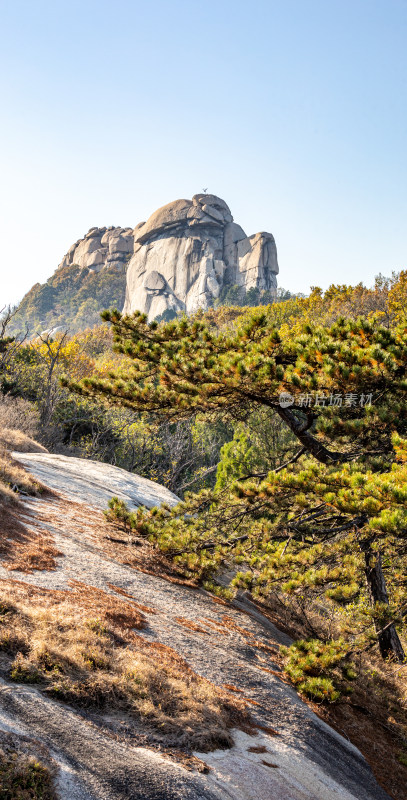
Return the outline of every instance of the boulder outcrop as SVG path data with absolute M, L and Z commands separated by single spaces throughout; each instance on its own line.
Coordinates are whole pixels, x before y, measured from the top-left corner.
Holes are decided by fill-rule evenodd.
M 90 229 L 83 239 L 79 239 L 68 251 L 59 265 L 58 269 L 72 265 L 76 265 L 98 272 L 105 268 L 114 268 L 124 271 L 130 256 L 133 252 L 134 245 L 133 232 L 132 228 L 111 227 L 100 228 L 94 227 Z
M 208 309 L 226 287 L 235 285 L 240 286 L 246 291 L 253 289 L 274 293 L 277 286 L 276 276 L 279 271 L 275 241 L 271 233 L 262 232 L 247 236 L 242 228 L 234 222 L 228 206 L 222 199 L 210 194 L 197 194 L 190 200 L 183 199 L 172 202 L 155 211 L 147 221 L 134 229 L 134 253 L 128 266 L 126 296 L 123 312 L 129 314 L 138 311 L 146 313 L 150 321 L 168 311 L 191 313 L 199 308 Z
M 276 290 L 278 269 L 276 245 L 271 233 L 262 232 L 247 236 L 242 227 L 234 222 L 229 208 L 225 201 L 211 194 L 197 194 L 193 198 L 176 200 L 155 211 L 146 222 L 141 222 L 134 227 L 93 227 L 71 246 L 54 273 L 45 284 L 35 284 L 22 300 L 9 330 L 14 334 L 27 328 L 33 332 L 46 332 L 53 334 L 62 328 L 74 332 L 99 323 L 103 308 L 122 308 L 127 315 L 139 311 L 146 313 L 149 319 L 185 312 L 189 314 L 200 308 L 206 310 L 218 300 L 222 301 L 231 287 L 240 287 L 232 292 L 237 302 L 251 289 L 250 304 L 257 304 L 265 291 L 267 303 Z

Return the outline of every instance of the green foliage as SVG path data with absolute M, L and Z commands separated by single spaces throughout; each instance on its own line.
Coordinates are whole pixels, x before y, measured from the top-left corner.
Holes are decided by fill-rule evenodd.
M 234 425 L 234 433 L 233 438 L 225 443 L 221 449 L 217 472 L 216 489 L 221 489 L 227 486 L 237 479 L 242 479 L 249 476 L 265 477 L 270 470 L 278 467 L 294 453 L 296 443 L 295 438 L 280 419 L 270 409 L 264 408 L 253 412 L 245 422 L 239 422 Z
M 30 332 L 39 332 L 59 325 L 73 333 L 100 323 L 100 310 L 116 303 L 120 308 L 124 303 L 126 280 L 125 270 L 105 269 L 95 272 L 87 268 L 81 268 L 76 264 L 58 269 L 44 285 L 35 284 L 22 300 L 11 322 L 10 329 L 11 333 L 18 333 L 28 328 Z
M 347 660 L 347 649 L 345 644 L 342 640 L 323 642 L 317 639 L 299 640 L 289 647 L 280 647 L 281 651 L 285 658 L 285 671 L 296 688 L 300 692 L 314 701 L 331 702 L 336 702 L 344 690 L 349 691 L 348 687 L 344 686 L 344 681 L 353 679 L 357 676 L 351 664 Z
M 108 509 L 103 512 L 108 520 L 120 523 L 125 527 L 132 528 L 133 515 L 128 510 L 126 503 L 122 500 L 115 496 L 113 496 L 108 503 Z
M 245 287 L 235 284 L 235 285 L 223 287 L 219 296 L 215 302 L 215 307 L 223 306 L 240 307 L 245 307 L 265 306 L 277 302 L 281 302 L 295 296 L 288 291 L 281 288 L 274 290 L 262 290 L 256 287 L 252 287 L 246 291 Z
M 224 444 L 221 450 L 221 459 L 217 471 L 217 477 L 216 488 L 222 488 L 229 484 L 231 480 L 238 478 L 242 478 L 254 469 L 256 461 L 255 457 L 248 433 L 239 426 L 238 426 L 231 441 Z
M 198 412 L 209 420 L 217 417 L 234 420 L 234 438 L 223 447 L 216 489 L 189 496 L 177 509 L 136 513 L 131 525 L 176 560 L 179 567 L 203 580 L 213 579 L 221 566 L 240 565 L 233 583 L 266 598 L 275 586 L 295 599 L 299 594 L 312 603 L 322 602 L 335 614 L 335 625 L 358 646 L 368 645 L 375 630 L 383 656 L 405 657 L 393 623 L 403 623 L 399 611 L 407 602 L 406 584 L 401 577 L 405 569 L 406 491 L 405 439 L 407 432 L 407 343 L 405 323 L 393 329 L 362 318 L 355 320 L 339 319 L 328 327 L 306 324 L 295 338 L 276 329 L 273 306 L 249 311 L 236 320 L 233 327 L 214 331 L 202 317 L 178 320 L 163 325 L 148 324 L 143 314 L 125 318 L 115 311 L 104 314 L 112 323 L 116 350 L 126 356 L 125 370 L 112 372 L 107 380 L 86 379 L 72 388 L 86 396 L 98 397 L 175 421 L 194 418 Z M 353 399 L 370 394 L 373 402 L 320 403 L 311 407 L 300 403 L 301 396 L 318 392 L 326 397 L 338 392 Z M 282 434 L 276 448 L 264 446 L 267 428 L 273 416 L 288 436 L 285 444 L 289 467 L 282 469 Z M 284 391 L 293 395 L 291 408 L 280 405 L 279 396 Z M 256 444 L 255 419 L 262 416 L 261 438 Z M 256 472 L 260 465 L 266 465 L 263 474 Z
M 176 319 L 178 315 L 177 314 L 173 309 L 166 309 L 162 314 L 157 317 L 156 317 L 155 321 L 158 323 L 165 322 L 169 322 L 172 320 Z
M 33 757 L 16 752 L 7 753 L 0 750 L 0 794 L 6 800 L 55 800 L 56 796 L 53 787 L 50 771 L 43 764 Z
M 144 315 L 123 318 L 117 311 L 106 312 L 105 319 L 112 321 L 116 350 L 128 357 L 124 368 L 111 373 L 109 379 L 87 378 L 71 387 L 85 395 L 105 397 L 114 403 L 176 419 L 189 418 L 198 412 L 226 412 L 244 420 L 257 407 L 269 407 L 282 418 L 303 446 L 323 463 L 349 460 L 357 456 L 387 455 L 392 453 L 391 432 L 393 428 L 403 435 L 407 432 L 407 413 L 405 401 L 407 350 L 405 325 L 393 331 L 363 320 L 351 321 L 340 320 L 328 328 L 309 326 L 295 339 L 283 338 L 270 318 L 273 310 L 252 310 L 238 320 L 233 331 L 212 331 L 204 321 L 184 318 L 162 325 L 148 324 Z M 354 403 L 315 405 L 308 411 L 299 405 L 304 394 L 317 393 L 327 398 L 339 391 L 345 396 L 358 398 Z M 283 409 L 278 400 L 282 391 L 293 394 L 294 406 L 292 410 Z M 372 405 L 360 405 L 359 397 L 373 396 Z M 329 450 L 330 443 L 341 446 L 341 450 Z

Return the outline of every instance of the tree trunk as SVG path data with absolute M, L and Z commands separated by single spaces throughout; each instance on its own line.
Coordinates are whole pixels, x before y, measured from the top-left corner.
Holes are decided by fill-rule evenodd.
M 389 601 L 385 579 L 382 568 L 382 559 L 380 553 L 374 553 L 368 545 L 364 550 L 365 562 L 365 573 L 372 604 L 379 603 L 389 605 Z M 402 645 L 396 630 L 394 623 L 390 624 L 382 619 L 375 619 L 375 628 L 377 633 L 379 646 L 381 654 L 384 659 L 391 657 L 401 663 L 405 660 L 405 656 Z
M 305 449 L 317 459 L 321 463 L 331 465 L 337 463 L 343 463 L 349 460 L 349 455 L 338 451 L 330 451 L 314 436 L 310 434 L 307 426 L 297 418 L 290 408 L 282 408 L 281 406 L 273 404 L 271 406 L 299 440 Z

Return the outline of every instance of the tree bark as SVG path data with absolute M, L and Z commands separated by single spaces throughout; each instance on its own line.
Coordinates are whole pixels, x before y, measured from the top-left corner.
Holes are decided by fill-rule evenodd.
M 308 431 L 308 426 L 304 426 L 292 411 L 288 408 L 283 408 L 277 405 L 272 405 L 274 409 L 280 417 L 287 425 L 308 452 L 312 454 L 320 463 L 328 464 L 343 463 L 350 459 L 349 455 L 341 452 L 331 451 L 326 448 L 321 442 Z
M 389 605 L 386 583 L 382 568 L 382 559 L 380 553 L 374 553 L 369 546 L 364 548 L 365 564 L 365 573 L 372 604 L 379 603 Z M 375 628 L 377 635 L 381 655 L 385 659 L 391 657 L 401 663 L 405 661 L 405 654 L 394 624 L 386 624 L 386 621 L 375 619 Z

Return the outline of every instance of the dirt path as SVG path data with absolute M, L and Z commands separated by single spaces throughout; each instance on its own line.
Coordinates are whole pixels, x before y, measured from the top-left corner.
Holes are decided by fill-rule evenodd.
M 105 498 L 120 492 L 120 469 L 115 474 L 115 487 L 110 489 L 111 473 L 107 472 L 103 482 L 103 465 L 97 464 L 97 485 L 92 509 L 92 462 L 67 459 L 68 465 L 64 473 L 63 457 L 25 454 L 18 459 L 48 486 L 71 497 L 70 488 L 73 480 L 75 504 L 66 499 L 30 500 L 26 502 L 26 525 L 38 530 L 48 529 L 60 553 L 55 570 L 27 574 L 0 569 L 0 576 L 22 580 L 47 588 L 68 588 L 72 578 L 113 593 L 112 585 L 124 590 L 136 601 L 153 608 L 156 613 L 147 614 L 148 626 L 140 635 L 169 646 L 182 655 L 196 672 L 219 685 L 235 686 L 252 704 L 253 714 L 259 724 L 277 730 L 278 737 L 261 733 L 255 738 L 236 731 L 234 748 L 200 756 L 212 768 L 208 776 L 189 772 L 152 751 L 119 742 L 75 713 L 27 688 L 0 692 L 4 726 L 12 718 L 27 731 L 51 745 L 59 762 L 69 764 L 69 770 L 60 772 L 66 782 L 69 773 L 71 784 L 65 786 L 64 800 L 86 797 L 110 800 L 126 798 L 184 798 L 254 800 L 384 800 L 389 797 L 377 784 L 367 764 L 357 749 L 319 719 L 279 677 L 279 668 L 273 660 L 273 651 L 288 639 L 257 611 L 254 617 L 240 609 L 218 604 L 205 592 L 172 583 L 116 561 L 101 549 L 98 529 L 103 523 L 99 509 L 106 506 Z M 143 501 L 138 477 L 123 473 L 123 492 L 131 503 L 134 480 L 134 506 Z M 148 501 L 154 501 L 154 484 L 148 483 Z M 81 468 L 86 467 L 86 481 L 81 495 Z M 163 487 L 157 487 L 156 503 L 163 502 Z M 266 749 L 266 755 L 248 751 L 253 746 Z

